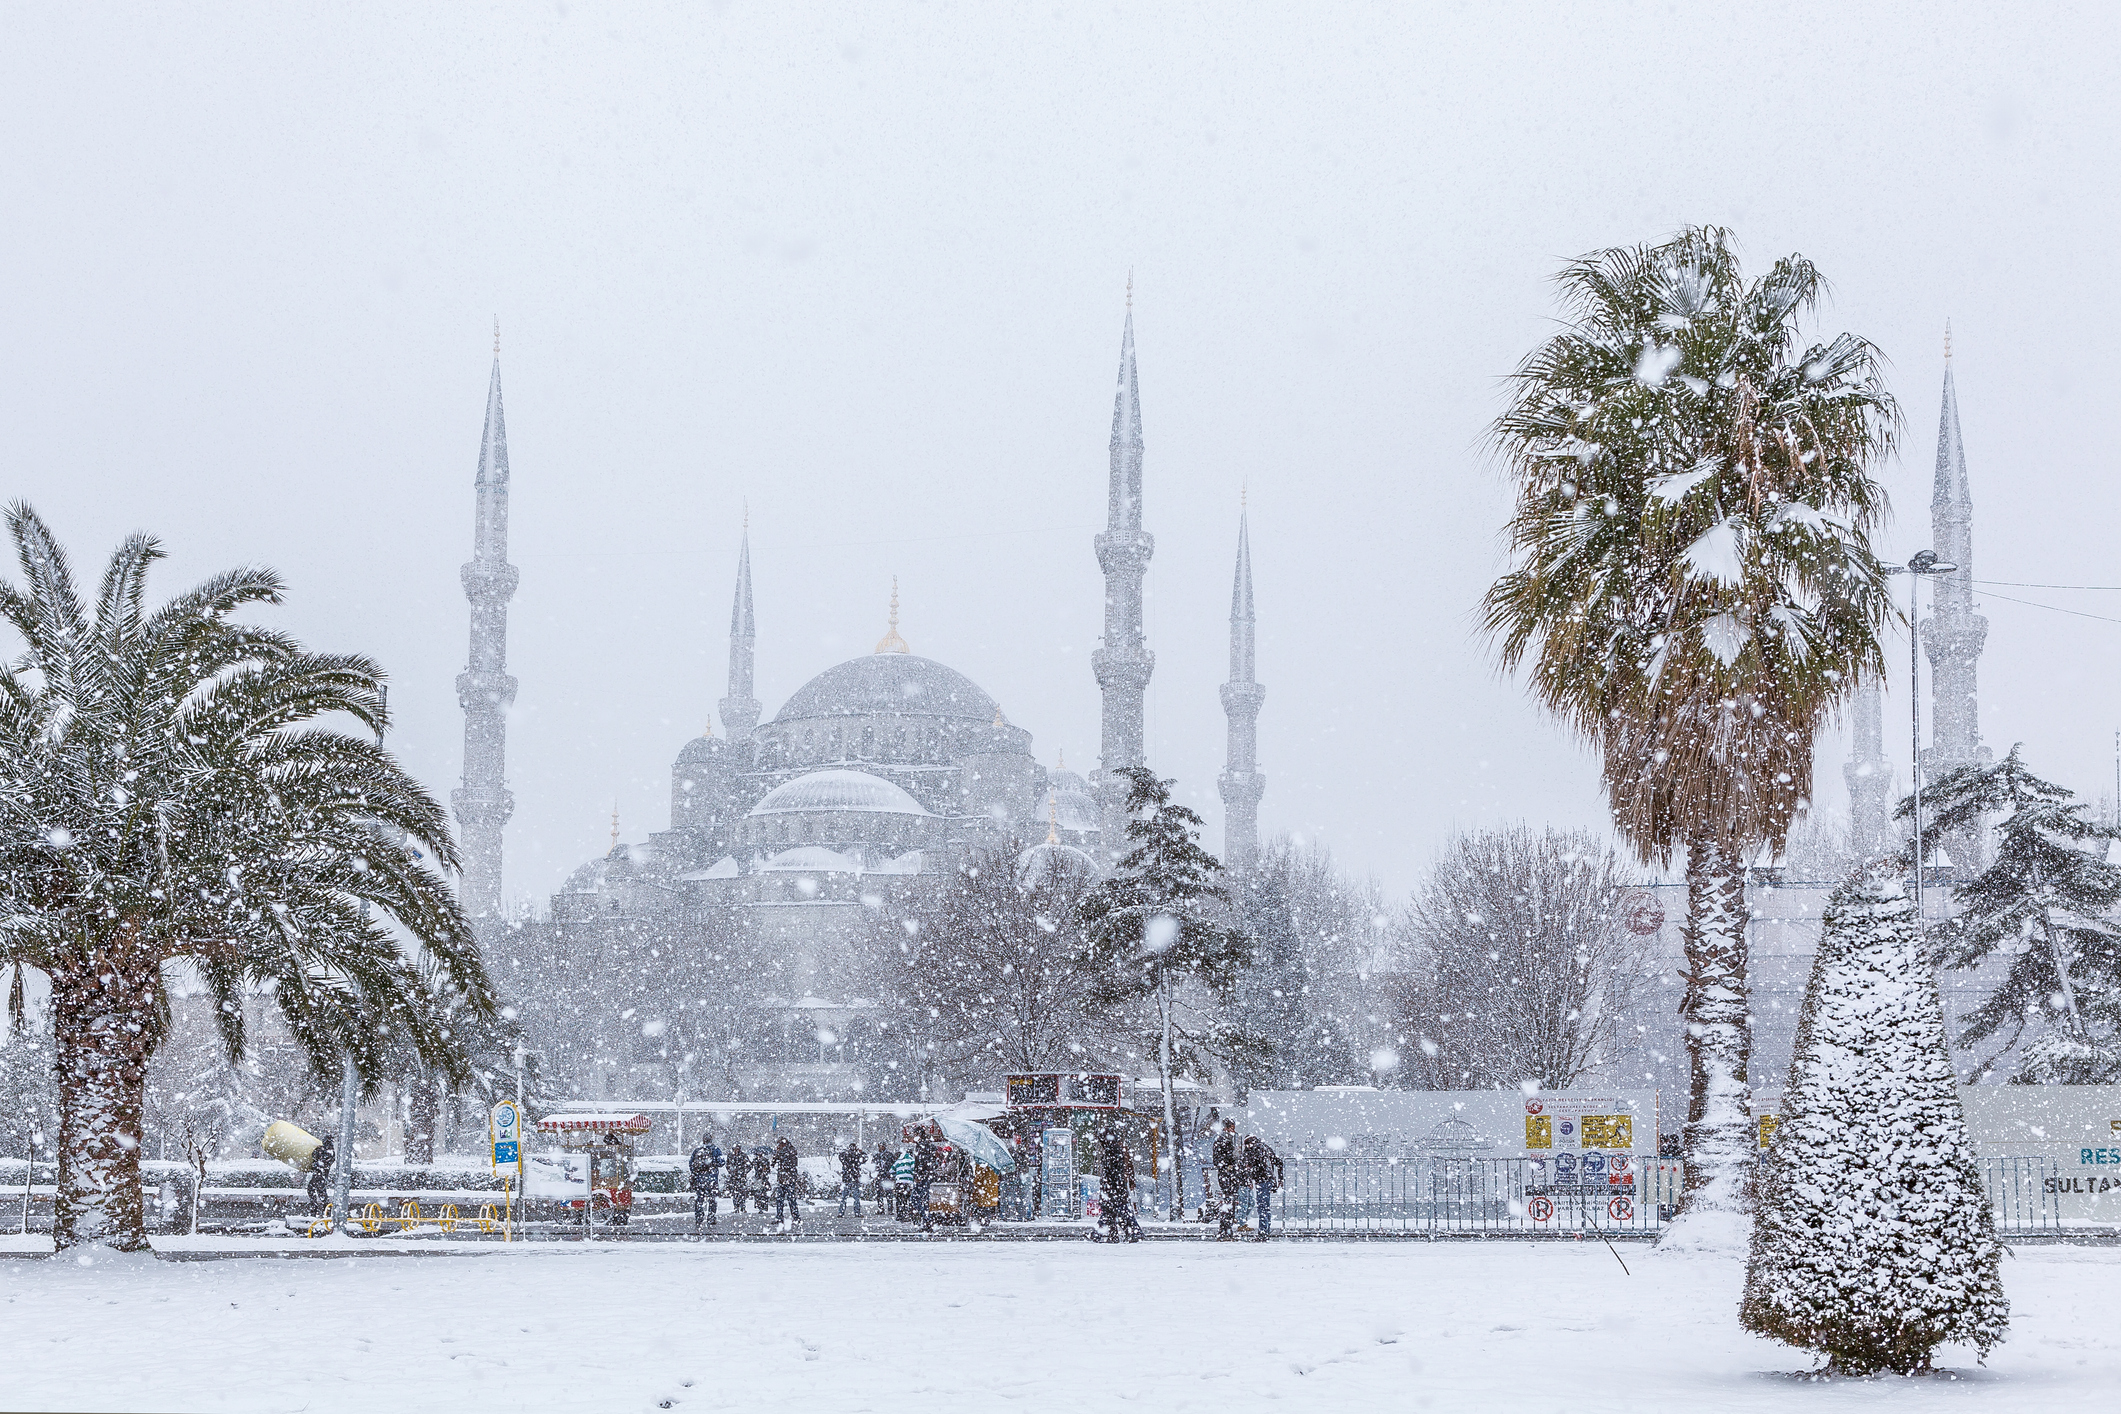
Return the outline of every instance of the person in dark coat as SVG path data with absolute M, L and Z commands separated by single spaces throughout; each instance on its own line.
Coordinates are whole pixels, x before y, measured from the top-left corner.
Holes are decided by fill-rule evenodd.
M 724 1162 L 724 1155 L 709 1134 L 691 1153 L 688 1160 L 688 1174 L 692 1192 L 696 1231 L 702 1224 L 718 1225 L 716 1189 Z
M 853 1140 L 849 1140 L 845 1148 L 838 1154 L 841 1176 L 841 1181 L 838 1216 L 846 1216 L 847 1203 L 851 1200 L 854 1205 L 854 1217 L 861 1218 L 861 1173 L 864 1161 L 864 1154 Z
M 872 1157 L 875 1179 L 874 1201 L 880 1210 L 886 1210 L 890 1203 L 893 1186 L 893 1169 L 897 1154 L 887 1143 L 880 1141 Z
M 1242 1183 L 1240 1169 L 1241 1155 L 1234 1121 L 1225 1120 L 1211 1148 L 1211 1161 L 1216 1172 L 1218 1191 L 1218 1240 L 1235 1240 L 1234 1226 L 1237 1214 L 1237 1202 Z
M 783 1220 L 784 1210 L 789 1223 L 799 1223 L 801 1215 L 799 1205 L 800 1168 L 798 1150 L 785 1134 L 777 1143 L 773 1152 L 772 1165 L 776 1179 L 774 1212 L 777 1223 Z
M 772 1162 L 770 1151 L 765 1145 L 754 1146 L 751 1163 L 751 1193 L 755 1211 L 762 1214 L 767 1211 Z
M 927 1124 L 915 1129 L 913 1148 L 913 1167 L 911 1204 L 912 1216 L 921 1222 L 923 1232 L 932 1232 L 933 1226 L 929 1213 L 929 1200 L 930 1188 L 937 1175 L 939 1164 L 939 1151 Z
M 313 1210 L 321 1212 L 328 1208 L 335 1155 L 335 1142 L 332 1136 L 326 1135 L 312 1154 L 306 1188 L 307 1198 Z
M 1257 1241 L 1267 1241 L 1271 1235 L 1272 1196 L 1284 1183 L 1284 1165 L 1278 1154 L 1258 1135 L 1244 1137 L 1240 1150 L 1240 1181 L 1256 1192 Z
M 1140 1227 L 1132 1212 L 1131 1201 L 1136 1173 L 1133 1157 L 1116 1126 L 1107 1125 L 1100 1130 L 1098 1137 L 1098 1167 L 1101 1213 L 1107 1232 L 1107 1242 L 1138 1241 L 1141 1236 Z

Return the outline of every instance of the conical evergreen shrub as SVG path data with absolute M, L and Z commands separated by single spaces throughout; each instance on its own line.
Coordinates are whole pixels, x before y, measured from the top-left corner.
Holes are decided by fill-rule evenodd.
M 1919 952 L 1912 906 L 1897 879 L 1869 871 L 1842 885 L 1833 895 L 1803 1007 L 1781 1119 L 1763 1169 L 1741 1320 L 1745 1328 L 1829 1356 L 1830 1369 L 1845 1374 L 1924 1371 L 1941 1343 L 1970 1342 L 1983 1355 L 2004 1336 L 2009 1314 L 1998 1271 L 2001 1249 L 1959 1103 L 1936 980 Z

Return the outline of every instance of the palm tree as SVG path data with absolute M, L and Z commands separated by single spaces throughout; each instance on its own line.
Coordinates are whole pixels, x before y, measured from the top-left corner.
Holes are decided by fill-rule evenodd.
M 463 1052 L 421 969 L 429 968 L 457 1008 L 484 1019 L 496 1006 L 470 929 L 436 866 L 453 867 L 457 856 L 440 806 L 374 741 L 314 725 L 319 717 L 344 713 L 380 737 L 387 724 L 381 669 L 363 657 L 309 653 L 280 632 L 232 621 L 241 607 L 281 601 L 284 585 L 273 571 L 250 566 L 215 576 L 149 613 L 145 576 L 163 552 L 151 537 L 133 535 L 115 551 L 92 606 L 82 603 L 64 552 L 31 508 L 17 503 L 5 515 L 26 584 L 0 584 L 0 612 L 24 646 L 0 674 L 0 963 L 49 975 L 60 1102 L 57 1245 L 96 1241 L 132 1250 L 146 1246 L 138 1164 L 145 1069 L 170 1020 L 164 968 L 189 965 L 215 1002 L 220 1036 L 232 1057 L 242 1052 L 245 994 L 270 992 L 321 1079 L 334 1080 L 345 1058 L 373 1085 L 401 1039 L 433 1065 L 460 1070 Z M 385 924 L 387 919 L 412 939 L 409 951 Z
M 1742 1209 L 1748 1155 L 1750 1030 L 1742 863 L 1750 849 L 1781 845 L 1794 815 L 1810 799 L 1813 738 L 1830 713 L 1884 665 L 1876 634 L 1895 615 L 1868 536 L 1887 508 L 1871 470 L 1893 447 L 1900 418 L 1871 343 L 1848 333 L 1799 350 L 1798 327 L 1826 290 L 1818 270 L 1794 254 L 1748 283 L 1725 230 L 1691 227 L 1659 245 L 1608 249 L 1570 263 L 1561 274 L 1564 326 L 1525 359 L 1511 379 L 1511 402 L 1490 433 L 1518 488 L 1507 535 L 1515 564 L 1484 595 L 1482 616 L 1506 670 L 1528 665 L 1533 696 L 1599 750 L 1615 826 L 1647 864 L 1685 850 L 1688 887 L 1686 1015 L 1692 1070 L 1686 1141 L 1688 1209 Z

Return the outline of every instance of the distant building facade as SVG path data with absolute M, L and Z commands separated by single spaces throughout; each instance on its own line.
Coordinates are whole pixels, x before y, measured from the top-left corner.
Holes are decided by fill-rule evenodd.
M 541 919 L 503 939 L 501 974 L 536 972 L 526 1029 L 578 1039 L 547 1050 L 553 1088 L 590 1098 L 722 1097 L 781 1099 L 917 1098 L 921 1066 L 889 1035 L 872 1002 L 878 951 L 892 946 L 887 918 L 952 876 L 970 855 L 1016 843 L 1024 860 L 1097 874 L 1124 852 L 1121 767 L 1144 763 L 1143 696 L 1153 663 L 1144 632 L 1141 581 L 1154 541 L 1142 527 L 1143 445 L 1130 297 L 1113 416 L 1109 524 L 1094 546 L 1105 577 L 1105 637 L 1092 662 L 1103 699 L 1103 769 L 1086 776 L 1035 759 L 1031 735 L 963 671 L 915 653 L 900 632 L 895 586 L 887 630 L 873 652 L 823 669 L 767 718 L 754 692 L 756 636 L 748 526 L 739 545 L 721 734 L 709 731 L 681 746 L 671 770 L 670 826 L 576 868 Z M 466 675 L 466 775 L 458 812 L 468 843 L 497 813 L 500 749 L 486 706 L 514 689 L 493 677 L 505 659 L 505 620 L 489 607 L 495 575 L 482 571 L 474 597 L 473 670 Z M 1262 776 L 1253 757 L 1254 724 L 1263 690 L 1254 681 L 1249 537 L 1242 527 L 1232 624 L 1231 755 L 1222 790 L 1233 806 L 1226 846 L 1235 860 L 1252 856 Z M 480 564 L 494 560 L 491 476 L 481 454 Z M 499 379 L 496 363 L 487 441 L 498 438 Z M 498 887 L 499 846 L 475 856 Z M 467 868 L 467 902 L 489 888 Z

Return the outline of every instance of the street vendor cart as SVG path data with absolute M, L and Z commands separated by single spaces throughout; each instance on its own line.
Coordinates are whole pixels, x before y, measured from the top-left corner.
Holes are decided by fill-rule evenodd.
M 586 1181 L 580 1196 L 560 1200 L 587 1226 L 616 1227 L 628 1224 L 634 1199 L 633 1183 L 636 1149 L 642 1137 L 648 1133 L 652 1123 L 645 1114 L 568 1112 L 550 1115 L 536 1124 L 538 1134 L 556 1139 L 570 1160 L 569 1168 L 582 1167 Z

